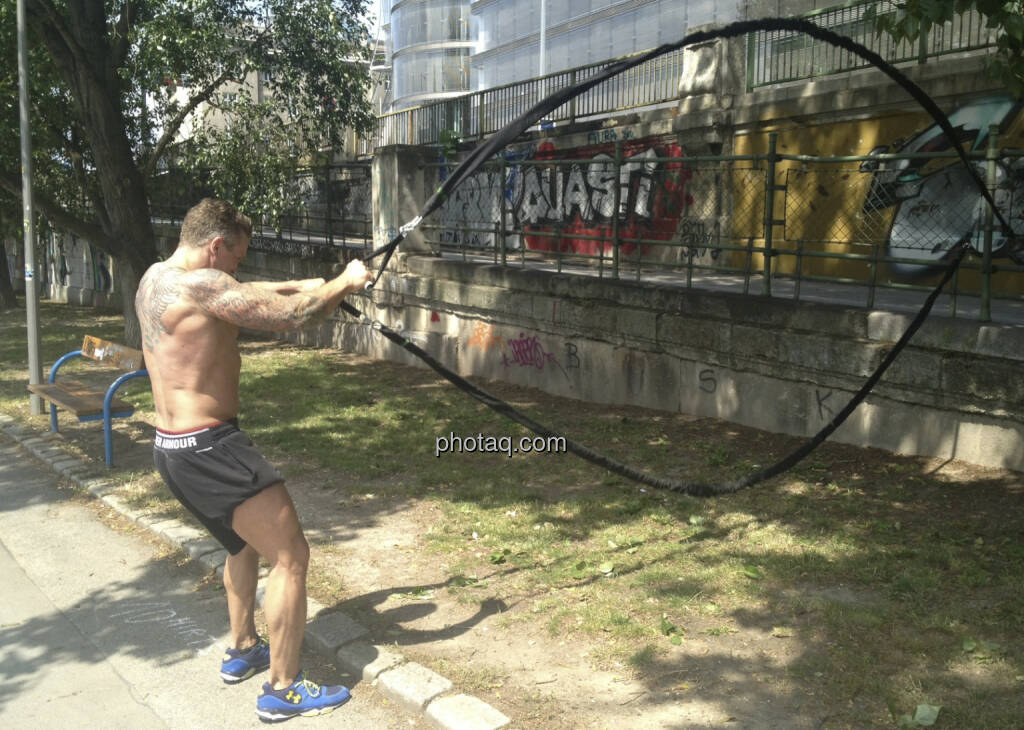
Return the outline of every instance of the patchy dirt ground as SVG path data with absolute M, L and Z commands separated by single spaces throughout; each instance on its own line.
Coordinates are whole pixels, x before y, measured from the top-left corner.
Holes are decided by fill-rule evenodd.
M 631 678 L 629 669 L 610 670 L 594 658 L 600 644 L 555 638 L 530 618 L 532 595 L 503 593 L 500 565 L 476 577 L 494 587 L 494 597 L 468 605 L 449 592 L 445 560 L 423 549 L 421 538 L 435 521 L 434 509 L 429 503 L 409 503 L 397 508 L 372 503 L 383 498 L 367 491 L 338 505 L 338 500 L 311 486 L 334 475 L 320 474 L 297 480 L 293 490 L 298 511 L 314 549 L 314 568 L 318 576 L 310 587 L 320 600 L 337 606 L 370 628 L 379 643 L 395 643 L 405 655 L 437 668 L 463 688 L 493 703 L 516 720 L 517 728 L 681 728 L 715 726 L 728 721 L 731 727 L 784 728 L 814 727 L 819 717 L 800 723 L 797 710 L 771 680 L 771 666 L 787 662 L 787 642 L 772 637 L 769 630 L 747 630 L 715 639 L 713 649 L 699 637 L 678 647 L 669 663 L 674 665 L 654 688 Z M 725 706 L 701 693 L 702 685 L 718 685 L 712 694 L 735 694 L 742 702 Z M 701 659 L 692 670 L 689 658 Z M 706 661 L 713 650 L 718 658 Z M 742 716 L 752 723 L 737 723 Z
M 436 522 L 436 508 L 428 502 L 388 503 L 385 484 L 378 492 L 371 484 L 341 500 L 330 490 L 318 487 L 338 478 L 331 473 L 312 473 L 294 481 L 295 502 L 314 548 L 315 579 L 310 589 L 329 605 L 336 605 L 373 630 L 376 642 L 396 644 L 405 655 L 435 668 L 465 690 L 487 700 L 513 718 L 515 727 L 557 730 L 623 728 L 642 730 L 677 730 L 710 727 L 793 730 L 836 727 L 895 727 L 891 717 L 879 711 L 878 702 L 864 702 L 854 689 L 845 706 L 837 709 L 822 676 L 797 684 L 787 670 L 797 657 L 804 663 L 816 652 L 829 652 L 828 636 L 814 637 L 814 610 L 801 617 L 778 615 L 779 626 L 762 618 L 724 623 L 718 615 L 687 621 L 687 639 L 659 658 L 656 669 L 644 677 L 605 658 L 601 639 L 553 636 L 530 610 L 538 594 L 518 592 L 501 566 L 482 567 L 479 578 L 493 588 L 491 597 L 481 602 L 465 602 L 451 589 L 444 559 L 423 548 L 423 538 Z M 871 605 L 878 597 L 841 584 L 832 586 L 808 585 L 789 588 L 779 603 Z M 931 462 L 932 467 L 955 474 L 958 480 L 1014 479 L 1015 475 L 963 464 Z M 832 722 L 840 709 L 844 720 Z
M 864 698 L 856 688 L 844 695 L 841 707 L 829 689 L 829 636 L 815 632 L 815 604 L 822 602 L 856 609 L 880 598 L 844 584 L 791 586 L 767 604 L 810 606 L 804 613 L 787 613 L 774 620 L 770 613 L 694 616 L 687 626 L 686 640 L 661 650 L 642 674 L 608 657 L 616 638 L 551 632 L 535 611 L 537 601 L 551 597 L 542 588 L 524 589 L 508 566 L 488 563 L 482 551 L 477 579 L 487 586 L 486 596 L 468 596 L 452 583 L 445 556 L 427 548 L 426 537 L 439 524 L 437 503 L 429 499 L 392 498 L 389 481 L 357 483 L 336 472 L 311 470 L 308 464 L 280 462 L 313 549 L 310 591 L 321 602 L 344 611 L 371 629 L 376 643 L 397 645 L 402 653 L 450 677 L 460 689 L 483 698 L 513 718 L 513 727 L 549 730 L 628 728 L 639 730 L 678 730 L 709 727 L 772 729 L 894 727 L 894 722 L 876 698 Z M 150 470 L 150 431 L 144 420 L 135 419 L 117 427 L 116 456 L 125 482 L 155 483 Z M 961 483 L 1020 484 L 1021 475 L 955 463 L 913 460 L 915 474 L 944 475 Z M 93 423 L 64 429 L 69 444 L 101 462 L 102 437 Z M 894 459 L 884 452 L 856 450 L 857 469 L 867 473 L 882 472 Z M 699 426 L 715 441 L 717 428 L 724 443 L 737 427 L 705 419 Z M 799 682 L 789 670 L 797 659 L 812 667 L 817 654 L 824 669 L 810 672 Z M 562 588 L 557 595 L 568 605 L 587 600 L 585 591 Z M 983 673 L 985 669 L 971 664 L 962 671 Z

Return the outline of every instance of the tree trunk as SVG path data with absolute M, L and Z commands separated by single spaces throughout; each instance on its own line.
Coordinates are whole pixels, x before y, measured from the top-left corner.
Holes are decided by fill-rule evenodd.
M 148 266 L 157 259 L 156 241 L 151 219 L 145 180 L 134 158 L 132 146 L 128 139 L 121 101 L 124 83 L 110 63 L 111 51 L 104 3 L 97 0 L 74 0 L 67 3 L 68 25 L 59 28 L 46 13 L 43 4 L 32 7 L 28 17 L 46 45 L 62 78 L 71 90 L 71 102 L 80 121 L 94 160 L 96 177 L 102 194 L 103 208 L 97 218 L 107 239 L 90 241 L 117 261 L 124 305 L 125 337 L 130 345 L 137 346 L 140 341 L 140 329 L 134 313 L 134 297 L 138 282 Z
M 0 311 L 6 311 L 18 307 L 17 299 L 14 291 L 7 260 L 6 244 L 0 244 L 0 254 L 2 254 L 2 261 L 0 261 Z
M 132 348 L 141 349 L 141 326 L 135 310 L 135 296 L 142 273 L 137 273 L 127 261 L 119 261 L 117 266 L 118 280 L 121 296 L 125 321 L 124 334 L 124 344 Z

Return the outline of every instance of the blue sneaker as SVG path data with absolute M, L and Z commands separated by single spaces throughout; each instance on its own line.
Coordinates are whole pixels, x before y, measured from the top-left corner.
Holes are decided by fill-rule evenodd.
M 223 658 L 221 668 L 221 677 L 225 683 L 234 684 L 246 680 L 258 672 L 265 670 L 270 666 L 270 651 L 268 643 L 261 637 L 255 645 L 244 651 L 228 648 Z
M 304 678 L 304 673 L 300 672 L 295 681 L 288 687 L 275 691 L 270 683 L 264 683 L 262 693 L 258 696 L 256 714 L 263 722 L 279 722 L 298 716 L 313 716 L 328 713 L 348 701 L 351 695 L 344 686 L 321 686 Z

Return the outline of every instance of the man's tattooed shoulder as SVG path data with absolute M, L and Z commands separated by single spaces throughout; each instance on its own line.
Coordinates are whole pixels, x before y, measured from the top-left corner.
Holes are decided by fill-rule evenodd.
M 136 299 L 136 309 L 140 322 L 144 349 L 155 350 L 162 336 L 170 333 L 162 319 L 170 305 L 181 299 L 182 287 L 181 276 L 183 271 L 158 264 L 149 269 L 140 282 Z
M 233 277 L 221 271 L 209 267 L 188 272 L 182 276 L 182 284 L 186 293 L 194 298 L 199 299 L 212 295 L 219 294 L 232 285 L 237 283 Z

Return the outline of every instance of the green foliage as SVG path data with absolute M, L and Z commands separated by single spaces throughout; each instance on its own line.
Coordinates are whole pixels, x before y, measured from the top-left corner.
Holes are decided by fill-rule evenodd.
M 196 95 L 209 95 L 189 142 L 175 147 L 175 160 L 195 177 L 203 177 L 218 195 L 230 198 L 249 213 L 275 218 L 295 203 L 299 193 L 288 185 L 297 164 L 316 161 L 323 149 L 340 145 L 346 128 L 366 131 L 373 122 L 365 101 L 368 76 L 362 63 L 365 51 L 365 29 L 356 22 L 364 7 L 364 0 L 264 0 L 255 3 L 230 0 L 173 0 L 163 3 L 138 35 L 138 54 L 148 88 L 159 90 L 155 97 L 157 117 L 173 120 Z
M 453 160 L 457 153 L 459 138 L 458 133 L 452 130 L 444 129 L 439 132 L 438 137 L 439 142 L 443 156 L 448 160 Z
M 119 186 L 140 184 L 148 190 L 170 165 L 194 175 L 203 168 L 222 168 L 213 178 L 198 177 L 212 192 L 231 197 L 250 214 L 279 212 L 290 198 L 281 182 L 298 163 L 316 162 L 321 150 L 340 145 L 347 128 L 365 131 L 373 121 L 367 103 L 366 32 L 360 21 L 367 0 L 162 0 L 140 3 L 135 0 L 26 0 L 29 33 L 33 140 L 39 208 L 81 234 L 92 224 L 98 236 L 92 241 L 115 256 L 119 245 L 142 246 L 124 231 L 123 221 L 150 219 L 137 199 L 131 211 L 115 210 L 127 204 L 118 193 Z M 0 114 L 9 133 L 0 137 L 0 186 L 12 197 L 20 196 L 15 3 L 0 5 L 0 36 L 4 62 L 0 67 Z
M 31 72 L 30 114 L 35 188 L 64 201 L 68 210 L 76 215 L 84 215 L 86 198 L 82 196 L 80 183 L 94 165 L 91 153 L 86 144 L 83 130 L 74 112 L 71 95 L 61 81 L 56 67 L 44 48 L 30 40 L 28 48 L 28 61 Z M 0 214 L 6 220 L 15 221 L 19 231 L 22 217 L 20 193 L 21 166 L 18 67 L 16 25 L 16 3 L 0 4 L 0 98 L 0 125 L 9 132 L 0 136 L 0 173 L 17 187 L 16 191 L 8 189 L 10 195 L 0 192 Z M 11 234 L 11 230 L 5 226 L 4 234 Z
M 227 118 L 225 126 L 207 125 L 199 128 L 188 144 L 188 152 L 181 155 L 180 165 L 189 180 L 201 180 L 219 196 L 230 200 L 250 215 L 257 215 L 271 221 L 277 221 L 285 212 L 301 205 L 302 190 L 298 187 L 294 169 L 302 162 L 305 151 L 298 136 L 281 122 L 275 104 L 255 102 L 245 96 L 220 106 Z
M 1015 98 L 1024 99 L 1024 0 L 906 0 L 900 4 L 901 12 L 875 15 L 875 20 L 879 33 L 887 33 L 897 41 L 905 40 L 915 41 L 923 35 L 927 36 L 935 26 L 951 21 L 956 14 L 975 9 L 987 18 L 987 27 L 998 30 L 996 55 L 987 62 L 987 69 Z
M 670 642 L 675 645 L 681 645 L 683 638 L 683 631 L 671 621 L 668 618 L 667 613 L 662 613 L 659 628 L 660 633 L 669 638 Z

